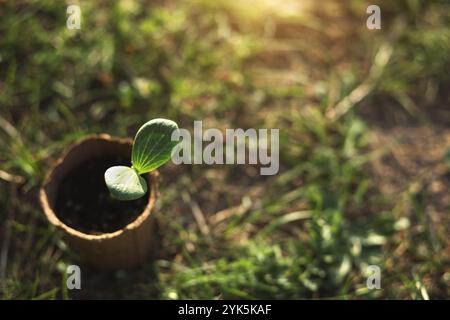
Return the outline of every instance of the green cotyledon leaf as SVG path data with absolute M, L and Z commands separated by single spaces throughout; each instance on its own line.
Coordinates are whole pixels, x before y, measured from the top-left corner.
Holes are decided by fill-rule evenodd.
M 178 143 L 178 141 L 172 141 L 171 137 L 174 132 L 179 130 L 177 125 L 174 121 L 160 118 L 147 121 L 138 131 L 133 142 L 132 157 L 132 165 L 139 175 L 156 169 L 167 162 L 171 157 L 172 150 Z
M 107 169 L 104 175 L 105 181 L 108 188 L 110 192 L 113 197 L 119 200 L 134 200 L 139 198 L 146 194 L 147 190 L 147 184 L 144 178 L 138 175 L 138 173 L 133 169 L 129 167 L 125 166 L 114 166 Z

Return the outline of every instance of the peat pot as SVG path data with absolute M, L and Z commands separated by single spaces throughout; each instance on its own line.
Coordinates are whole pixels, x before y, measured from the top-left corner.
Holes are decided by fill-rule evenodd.
M 67 244 L 87 263 L 98 270 L 109 271 L 132 268 L 148 260 L 156 250 L 158 241 L 156 220 L 152 213 L 157 195 L 157 188 L 158 172 L 154 171 L 146 175 L 149 190 L 146 196 L 132 201 L 122 201 L 113 199 L 110 195 L 104 181 L 104 173 L 107 168 L 116 165 L 130 165 L 132 143 L 130 139 L 115 138 L 105 134 L 89 136 L 69 147 L 48 173 L 40 191 L 40 202 L 48 221 L 64 232 Z

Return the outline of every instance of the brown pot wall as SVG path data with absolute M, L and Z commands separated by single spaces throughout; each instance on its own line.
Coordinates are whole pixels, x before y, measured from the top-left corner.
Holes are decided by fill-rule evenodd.
M 109 271 L 132 268 L 144 262 L 156 251 L 158 239 L 157 234 L 157 224 L 152 212 L 157 195 L 158 172 L 154 171 L 147 176 L 149 188 L 147 205 L 142 213 L 133 221 L 118 231 L 96 235 L 86 234 L 68 226 L 57 217 L 54 210 L 60 183 L 67 174 L 81 163 L 91 158 L 111 154 L 117 154 L 130 157 L 132 145 L 130 139 L 113 138 L 108 135 L 103 134 L 90 136 L 75 144 L 66 151 L 50 171 L 46 178 L 40 191 L 40 202 L 48 221 L 63 231 L 70 247 L 74 250 L 90 265 L 100 270 Z

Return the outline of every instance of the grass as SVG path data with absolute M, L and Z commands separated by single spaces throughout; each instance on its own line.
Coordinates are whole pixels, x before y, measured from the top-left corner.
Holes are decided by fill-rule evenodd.
M 287 1 L 273 7 L 270 1 L 261 1 L 259 7 L 243 1 L 235 6 L 224 2 L 137 1 L 123 0 L 111 5 L 80 0 L 83 18 L 80 32 L 66 29 L 66 6 L 49 1 L 4 2 L 0 16 L 0 297 L 4 299 L 105 298 L 221 299 L 238 298 L 440 299 L 449 297 L 450 267 L 448 228 L 450 169 L 442 156 L 450 146 L 448 100 L 450 53 L 449 5 L 444 1 L 381 1 L 383 28 L 380 32 L 365 29 L 366 1 L 349 1 L 344 4 L 324 0 L 318 8 L 313 1 Z M 161 170 L 163 179 L 157 213 L 163 236 L 159 258 L 135 271 L 104 274 L 82 267 L 82 291 L 75 292 L 65 289 L 66 266 L 78 262 L 76 254 L 66 247 L 61 233 L 47 223 L 37 203 L 37 191 L 48 168 L 66 146 L 86 134 L 104 132 L 119 136 L 130 136 L 147 119 L 158 117 L 173 118 L 181 127 L 192 128 L 194 120 L 204 120 L 204 127 L 231 128 L 280 128 L 280 174 L 262 178 L 252 166 L 167 166 Z M 379 265 L 382 273 L 382 290 L 368 290 L 366 284 L 368 265 Z M 420 133 L 430 129 L 436 139 Z M 289 5 L 301 6 L 293 15 Z M 406 138 L 395 130 L 406 129 Z

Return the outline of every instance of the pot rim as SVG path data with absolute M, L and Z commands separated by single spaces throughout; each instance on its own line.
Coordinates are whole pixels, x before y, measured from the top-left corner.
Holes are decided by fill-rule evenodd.
M 47 195 L 46 188 L 47 185 L 52 182 L 52 175 L 56 168 L 62 165 L 67 156 L 73 149 L 90 140 L 104 140 L 110 142 L 125 144 L 131 144 L 133 139 L 127 138 L 123 138 L 113 137 L 108 134 L 91 134 L 79 139 L 64 150 L 56 162 L 50 167 L 40 188 L 39 200 L 46 216 L 50 223 L 63 230 L 72 236 L 88 240 L 101 240 L 110 239 L 118 237 L 124 233 L 130 231 L 139 227 L 149 216 L 156 200 L 157 192 L 157 181 L 159 174 L 156 169 L 149 173 L 150 179 L 150 191 L 148 197 L 148 201 L 142 213 L 134 220 L 122 228 L 116 231 L 96 235 L 84 233 L 67 225 L 57 217 L 51 205 Z

